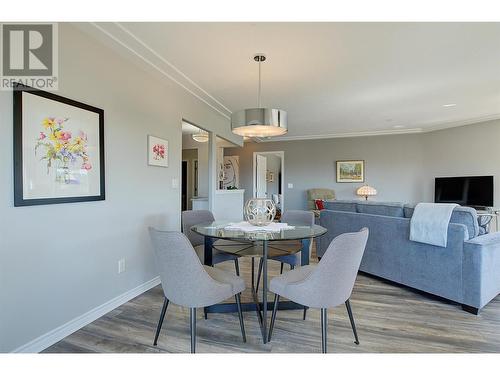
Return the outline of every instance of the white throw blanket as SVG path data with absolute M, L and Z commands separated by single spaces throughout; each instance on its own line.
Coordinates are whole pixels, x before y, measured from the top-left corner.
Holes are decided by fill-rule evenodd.
M 411 219 L 410 228 L 410 240 L 442 247 L 447 247 L 447 237 L 448 225 L 454 208 L 458 206 L 457 204 L 429 203 L 418 203 L 415 208 Z
M 294 227 L 289 225 L 285 223 L 279 223 L 273 222 L 266 226 L 255 226 L 245 221 L 237 223 L 233 223 L 225 227 L 225 229 L 232 230 L 237 230 L 245 232 L 260 232 L 264 231 L 269 232 L 280 232 L 281 230 L 294 229 Z

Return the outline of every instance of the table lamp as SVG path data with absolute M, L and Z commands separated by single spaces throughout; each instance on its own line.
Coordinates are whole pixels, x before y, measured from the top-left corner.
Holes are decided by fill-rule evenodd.
M 366 185 L 363 186 L 357 189 L 356 194 L 359 196 L 364 196 L 366 201 L 367 199 L 368 201 L 368 196 L 374 196 L 377 194 L 377 190 L 374 188 L 370 186 Z

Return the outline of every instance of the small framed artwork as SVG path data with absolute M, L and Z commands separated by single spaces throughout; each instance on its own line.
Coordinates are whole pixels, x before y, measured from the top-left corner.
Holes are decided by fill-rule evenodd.
M 361 183 L 364 182 L 364 160 L 340 160 L 336 162 L 336 180 L 338 183 L 351 182 Z
M 14 206 L 25 206 L 105 200 L 104 142 L 104 110 L 57 95 L 18 84 L 13 90 L 14 108 Z
M 155 166 L 164 167 L 168 167 L 168 141 L 151 135 L 148 135 L 148 165 Z
M 274 182 L 274 172 L 268 171 L 267 172 L 267 182 Z

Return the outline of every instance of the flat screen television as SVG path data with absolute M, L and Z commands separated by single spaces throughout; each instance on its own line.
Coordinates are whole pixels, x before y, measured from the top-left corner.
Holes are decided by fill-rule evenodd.
M 493 176 L 472 176 L 468 177 L 439 177 L 435 178 L 435 203 L 456 203 L 465 206 L 469 206 L 478 208 L 491 207 L 493 206 Z

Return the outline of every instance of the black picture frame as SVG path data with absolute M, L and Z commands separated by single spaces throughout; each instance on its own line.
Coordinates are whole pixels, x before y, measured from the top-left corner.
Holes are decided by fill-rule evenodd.
M 14 173 L 14 207 L 24 206 L 58 204 L 105 200 L 105 185 L 104 118 L 104 110 L 87 104 L 27 86 L 20 84 L 16 84 L 13 89 L 13 141 Z M 62 197 L 25 199 L 23 193 L 24 180 L 23 179 L 23 112 L 23 93 L 27 93 L 41 97 L 92 112 L 97 113 L 99 117 L 99 158 L 100 174 L 99 178 L 100 182 L 100 194 L 91 196 Z

